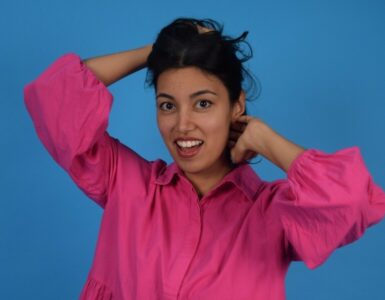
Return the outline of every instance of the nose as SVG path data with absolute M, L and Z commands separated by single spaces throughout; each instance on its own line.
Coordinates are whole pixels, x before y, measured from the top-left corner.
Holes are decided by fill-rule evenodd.
M 191 115 L 191 112 L 187 111 L 180 111 L 177 118 L 177 128 L 179 132 L 187 132 L 193 130 L 195 126 Z

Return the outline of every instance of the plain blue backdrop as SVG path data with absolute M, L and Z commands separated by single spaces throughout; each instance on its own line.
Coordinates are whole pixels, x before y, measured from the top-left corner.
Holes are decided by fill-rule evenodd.
M 159 30 L 177 17 L 209 17 L 224 23 L 226 34 L 239 36 L 245 29 L 250 31 L 248 39 L 254 50 L 254 57 L 246 64 L 259 79 L 262 86 L 262 95 L 248 106 L 249 114 L 260 117 L 282 135 L 307 148 L 317 148 L 330 153 L 354 145 L 359 146 L 367 166 L 377 184 L 385 188 L 384 132 L 385 128 L 385 4 L 384 0 L 358 1 L 286 1 L 282 0 L 194 1 L 80 1 L 16 0 L 0 2 L 0 85 L 1 91 L 0 138 L 0 299 L 77 299 L 91 264 L 103 210 L 84 195 L 48 154 L 38 140 L 23 102 L 23 87 L 37 76 L 57 58 L 67 52 L 74 52 L 85 58 L 135 48 L 153 42 Z M 385 221 L 368 230 L 362 239 L 335 252 L 325 264 L 313 271 L 306 268 L 303 263 L 293 263 L 287 277 L 287 298 L 292 300 L 319 299 L 385 299 L 384 273 L 385 263 Z M 109 86 L 115 100 L 109 124 L 109 132 L 149 160 L 160 158 L 172 162 L 156 126 L 153 90 L 144 87 L 145 69 Z M 287 176 L 265 159 L 252 167 L 263 179 L 272 180 Z

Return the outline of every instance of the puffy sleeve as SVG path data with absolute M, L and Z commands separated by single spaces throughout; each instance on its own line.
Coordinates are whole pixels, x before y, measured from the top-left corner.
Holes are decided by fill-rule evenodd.
M 34 124 L 38 137 L 53 158 L 72 178 L 79 187 L 92 199 L 104 209 L 116 174 L 118 150 L 120 144 L 118 140 L 110 136 L 106 130 L 108 125 L 108 119 L 113 100 L 113 96 L 102 82 L 98 80 L 82 61 L 76 53 L 69 53 L 60 57 L 55 61 L 34 80 L 24 87 L 24 102 Z M 128 156 L 132 163 L 134 173 L 134 165 L 139 170 L 148 166 L 149 162 L 127 147 Z
M 277 196 L 273 202 L 282 224 L 288 252 L 294 260 L 302 260 L 310 268 L 315 268 L 324 262 L 335 249 L 358 239 L 368 227 L 380 221 L 385 216 L 385 192 L 375 184 L 366 167 L 358 147 L 354 146 L 329 154 L 316 149 L 308 149 L 300 154 L 292 163 L 287 173 L 287 180 L 281 181 L 277 184 Z

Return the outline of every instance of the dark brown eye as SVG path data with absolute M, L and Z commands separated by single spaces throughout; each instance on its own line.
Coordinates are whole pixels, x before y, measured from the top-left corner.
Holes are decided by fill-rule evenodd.
M 167 111 L 171 110 L 173 106 L 173 104 L 169 102 L 164 102 L 160 104 L 159 107 L 161 109 Z
M 208 100 L 201 100 L 197 103 L 202 104 L 204 104 L 202 105 L 204 106 L 200 105 L 201 108 L 207 108 L 211 106 L 212 102 Z

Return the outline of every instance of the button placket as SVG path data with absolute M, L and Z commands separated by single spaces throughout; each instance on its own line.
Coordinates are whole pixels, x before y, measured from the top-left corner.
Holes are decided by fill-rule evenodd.
M 194 220 L 197 226 L 193 228 L 196 232 L 194 236 L 197 238 L 195 240 L 191 242 L 190 249 L 193 249 L 193 253 L 190 259 L 187 267 L 184 273 L 178 290 L 177 299 L 181 299 L 181 291 L 183 288 L 183 284 L 187 274 L 196 255 L 199 246 L 202 233 L 202 225 L 203 209 L 199 200 L 198 196 L 193 187 L 191 187 L 191 188 L 193 192 L 194 198 L 192 201 L 197 204 L 198 210 L 193 211 L 197 212 L 196 217 Z
M 189 217 L 187 218 L 184 226 L 186 226 L 185 235 L 180 250 L 179 254 L 175 259 L 172 269 L 169 271 L 167 283 L 165 283 L 165 290 L 177 296 L 175 299 L 178 299 L 183 282 L 194 258 L 201 238 L 201 205 L 200 207 L 198 196 L 194 188 L 190 182 L 185 179 L 185 199 L 181 199 L 186 205 L 189 212 Z

